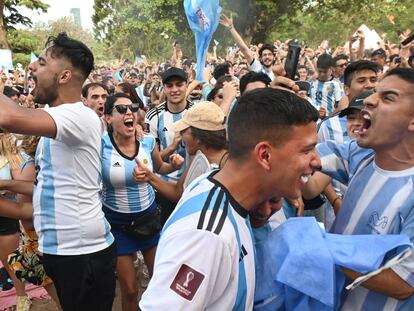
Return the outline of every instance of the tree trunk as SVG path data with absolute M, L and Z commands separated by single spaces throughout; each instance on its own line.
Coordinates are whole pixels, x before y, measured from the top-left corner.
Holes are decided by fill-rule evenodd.
M 8 49 L 11 47 L 10 46 L 7 39 L 7 33 L 5 20 L 4 15 L 4 11 L 5 5 L 4 0 L 0 0 L 0 49 Z

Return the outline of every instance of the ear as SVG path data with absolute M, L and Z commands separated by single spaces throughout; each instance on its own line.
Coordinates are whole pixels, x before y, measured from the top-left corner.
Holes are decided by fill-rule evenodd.
M 112 115 L 110 114 L 104 114 L 105 119 L 108 124 L 111 124 L 112 120 Z
M 254 157 L 256 160 L 258 165 L 259 165 L 264 169 L 268 171 L 269 171 L 271 167 L 270 163 L 271 157 L 271 152 L 272 148 L 270 144 L 267 142 L 260 142 L 255 146 L 254 151 Z
M 346 96 L 349 96 L 350 90 L 349 86 L 345 85 L 344 86 L 344 91 Z
M 71 79 L 73 74 L 71 70 L 66 69 L 61 72 L 59 78 L 59 83 L 64 84 L 68 83 Z
M 414 119 L 412 119 L 409 124 L 408 129 L 410 132 L 414 132 Z

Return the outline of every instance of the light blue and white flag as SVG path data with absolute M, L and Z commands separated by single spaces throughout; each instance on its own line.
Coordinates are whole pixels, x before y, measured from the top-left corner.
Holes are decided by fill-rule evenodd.
M 13 70 L 12 53 L 13 52 L 9 49 L 0 49 L 0 69 L 5 70 Z
M 38 59 L 38 58 L 32 51 L 31 54 L 31 58 L 30 63 L 36 62 Z
M 220 18 L 221 8 L 218 0 L 184 0 L 184 7 L 188 22 L 190 27 L 194 33 L 195 37 L 197 65 L 196 72 L 196 79 L 203 82 L 203 72 L 205 65 L 207 51 L 213 35 L 218 26 Z

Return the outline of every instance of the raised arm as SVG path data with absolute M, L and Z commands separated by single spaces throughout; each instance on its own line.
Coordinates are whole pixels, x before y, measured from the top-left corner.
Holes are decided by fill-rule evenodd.
M 243 39 L 234 27 L 233 23 L 233 19 L 232 16 L 228 17 L 226 15 L 222 14 L 221 16 L 220 23 L 229 30 L 235 42 L 239 47 L 241 52 L 249 65 L 253 62 L 254 58 L 254 56 L 247 45 L 244 41 Z

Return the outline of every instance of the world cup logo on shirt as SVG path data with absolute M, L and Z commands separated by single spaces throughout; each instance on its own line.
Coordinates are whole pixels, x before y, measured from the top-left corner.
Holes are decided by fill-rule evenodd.
M 183 284 L 184 287 L 188 288 L 189 283 L 194 279 L 194 273 L 190 271 L 191 272 L 188 272 L 186 276 L 186 280 Z

